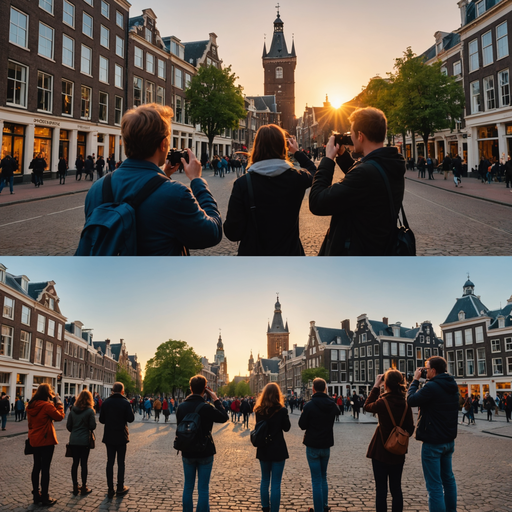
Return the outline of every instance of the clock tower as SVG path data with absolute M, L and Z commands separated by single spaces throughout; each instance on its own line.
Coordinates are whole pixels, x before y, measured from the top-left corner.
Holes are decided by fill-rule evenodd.
M 281 126 L 291 134 L 295 134 L 295 82 L 294 75 L 297 61 L 293 39 L 290 53 L 288 50 L 284 34 L 284 24 L 280 16 L 278 3 L 277 19 L 274 22 L 274 31 L 271 45 L 268 52 L 264 42 L 264 46 L 262 59 L 264 70 L 264 95 L 274 95 L 276 99 L 277 109 L 281 114 Z
M 274 357 L 281 357 L 283 351 L 287 351 L 289 348 L 289 335 L 288 324 L 284 325 L 281 312 L 281 305 L 279 301 L 279 297 L 277 297 L 277 301 L 275 304 L 275 309 L 272 324 L 268 324 L 267 337 L 267 357 L 270 359 Z

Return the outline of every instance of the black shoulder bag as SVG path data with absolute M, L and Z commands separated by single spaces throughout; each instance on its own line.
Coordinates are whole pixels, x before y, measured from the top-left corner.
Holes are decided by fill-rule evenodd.
M 416 256 L 416 245 L 414 233 L 413 233 L 408 224 L 402 202 L 400 210 L 402 215 L 403 223 L 400 219 L 400 215 L 395 216 L 393 201 L 390 184 L 385 172 L 377 162 L 373 160 L 368 160 L 364 162 L 372 165 L 379 171 L 386 186 L 389 199 L 391 217 L 391 221 L 393 228 L 393 237 L 389 244 L 385 255 L 394 256 Z M 398 220 L 399 225 L 396 224 Z

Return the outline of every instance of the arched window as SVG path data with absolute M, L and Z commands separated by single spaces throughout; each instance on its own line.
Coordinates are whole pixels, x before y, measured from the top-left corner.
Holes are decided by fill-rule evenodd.
M 283 77 L 283 68 L 281 67 L 277 67 L 276 70 L 276 79 L 282 79 Z

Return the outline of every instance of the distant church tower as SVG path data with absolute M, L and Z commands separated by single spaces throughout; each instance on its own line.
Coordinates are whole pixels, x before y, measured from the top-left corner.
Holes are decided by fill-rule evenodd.
M 281 312 L 281 305 L 279 301 L 279 297 L 277 297 L 277 301 L 275 305 L 275 309 L 272 324 L 268 324 L 267 337 L 267 350 L 268 358 L 280 357 L 283 351 L 289 351 L 289 335 L 288 324 L 284 325 L 283 322 Z
M 252 352 L 252 350 L 251 349 L 250 357 L 248 363 L 248 371 L 251 373 L 254 367 L 254 360 Z
M 262 56 L 264 71 L 264 95 L 275 95 L 277 105 L 277 109 L 281 114 L 282 127 L 291 134 L 295 134 L 295 82 L 294 75 L 297 61 L 293 39 L 291 52 L 288 52 L 283 30 L 284 24 L 280 17 L 278 4 L 277 18 L 274 22 L 274 31 L 270 49 L 267 53 L 266 44 L 265 42 Z
M 220 385 L 224 385 L 229 382 L 228 378 L 227 369 L 227 359 L 225 356 L 223 344 L 220 332 L 219 337 L 217 345 L 217 349 L 214 358 L 214 364 L 219 365 L 219 371 L 218 380 L 224 383 Z

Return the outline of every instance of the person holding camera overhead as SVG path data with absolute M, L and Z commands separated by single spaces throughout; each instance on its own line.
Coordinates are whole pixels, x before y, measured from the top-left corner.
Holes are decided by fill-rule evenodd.
M 299 148 L 295 138 L 290 137 L 282 128 L 271 124 L 259 128 L 255 138 L 246 173 L 234 182 L 224 225 L 224 233 L 230 241 L 239 241 L 238 256 L 303 256 L 304 252 L 299 233 L 299 214 L 305 192 L 311 185 L 317 168 Z M 295 169 L 288 157 L 288 150 L 292 153 L 303 169 Z
M 411 436 L 414 431 L 414 422 L 411 408 L 407 406 L 406 397 L 406 386 L 402 373 L 395 369 L 388 369 L 385 374 L 378 375 L 373 388 L 364 405 L 364 409 L 370 413 L 378 415 L 379 424 L 368 447 L 367 457 L 372 459 L 372 464 L 376 488 L 376 512 L 383 512 L 387 511 L 387 492 L 389 479 L 389 487 L 392 497 L 392 512 L 399 512 L 403 511 L 403 498 L 401 484 L 402 473 L 405 460 L 405 454 L 401 455 L 390 452 L 385 448 L 385 444 L 389 437 L 395 425 L 398 425 Z M 384 393 L 381 394 L 381 386 L 384 386 Z
M 384 180 L 378 167 L 382 168 L 389 182 L 394 210 L 396 219 L 401 207 L 404 193 L 405 160 L 395 147 L 383 147 L 387 129 L 387 120 L 383 112 L 371 107 L 356 110 L 349 118 L 351 125 L 350 139 L 345 140 L 331 136 L 326 147 L 326 155 L 320 163 L 310 192 L 309 201 L 310 211 L 316 216 L 332 216 L 329 228 L 319 253 L 324 256 L 384 256 L 388 253 L 396 226 L 396 222 L 392 226 L 390 216 L 391 208 L 389 194 Z M 346 175 L 340 182 L 332 184 L 333 176 L 336 163 Z M 353 146 L 354 154 L 362 155 L 362 159 L 356 162 L 345 148 L 345 145 Z
M 122 118 L 121 129 L 125 151 L 127 158 L 116 171 L 93 184 L 87 195 L 85 205 L 86 222 L 97 207 L 103 204 L 103 186 L 105 179 L 111 176 L 111 183 L 114 200 L 118 203 L 132 197 L 156 176 L 161 176 L 162 181 L 146 200 L 136 209 L 137 229 L 137 256 L 189 255 L 189 249 L 203 249 L 217 245 L 222 240 L 222 220 L 217 204 L 211 193 L 205 180 L 201 178 L 201 164 L 190 149 L 178 155 L 178 159 L 172 164 L 167 160 L 169 153 L 171 137 L 171 118 L 173 114 L 172 108 L 152 103 L 143 105 L 126 112 Z M 182 166 L 190 182 L 190 188 L 180 183 L 167 179 Z M 165 164 L 163 171 L 159 168 Z

